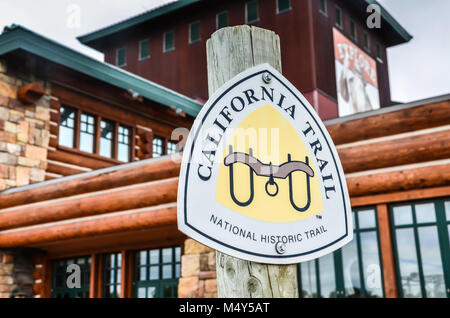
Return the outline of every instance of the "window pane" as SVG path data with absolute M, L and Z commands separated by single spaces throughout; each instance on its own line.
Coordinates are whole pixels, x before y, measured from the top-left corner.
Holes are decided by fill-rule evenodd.
M 361 297 L 361 293 L 360 270 L 358 261 L 357 244 L 357 238 L 355 235 L 353 240 L 342 248 L 342 256 L 343 262 L 344 278 L 345 292 L 347 296 L 353 298 L 357 297 Z
M 326 0 L 320 0 L 320 11 L 326 14 L 327 13 L 327 9 Z
M 247 2 L 246 7 L 246 23 L 250 23 L 255 22 L 258 20 L 258 3 L 256 0 L 254 1 Z
M 143 281 L 147 280 L 147 267 L 140 267 L 140 271 L 139 280 Z
M 173 154 L 177 152 L 176 145 L 177 147 L 177 144 L 173 142 L 169 141 L 168 140 L 167 149 L 167 154 Z
M 65 106 L 60 107 L 60 118 L 59 137 L 59 141 L 58 141 L 60 145 L 72 148 L 74 147 L 75 125 L 76 110 Z
M 180 276 L 180 264 L 176 264 L 175 267 L 175 278 L 179 278 Z
M 329 254 L 320 258 L 319 259 L 320 282 L 321 292 L 321 297 L 327 298 L 336 297 L 336 283 L 335 278 L 334 263 L 333 254 Z
M 433 203 L 429 203 L 425 204 L 421 204 L 415 205 L 416 219 L 418 224 L 419 223 L 436 222 L 436 217 L 434 205 Z
M 141 60 L 149 57 L 149 41 L 150 40 L 146 39 L 139 42 L 139 46 L 140 58 Z
M 147 298 L 155 298 L 156 294 L 156 287 L 154 286 L 150 286 L 149 288 L 148 286 L 147 293 Z
M 336 25 L 340 26 L 341 28 L 342 26 L 342 10 L 338 7 L 336 7 Z
M 429 226 L 425 227 L 419 227 L 418 230 L 420 244 L 420 248 L 425 286 L 427 297 L 446 297 L 445 283 L 444 278 L 438 235 L 436 226 Z
M 164 52 L 166 52 L 174 49 L 174 33 L 173 31 L 169 31 L 164 33 Z
M 162 279 L 168 279 L 172 278 L 172 265 L 163 265 L 162 270 Z
M 100 142 L 100 155 L 106 157 L 111 158 L 112 156 L 113 150 L 114 128 L 114 124 L 113 122 L 102 119 L 100 125 L 101 129 Z
M 169 298 L 174 297 L 176 297 L 176 286 L 170 285 L 165 285 L 163 288 L 163 297 Z
M 119 48 L 116 53 L 117 55 L 117 64 L 120 68 L 120 66 L 124 66 L 126 63 L 126 49 L 124 48 Z
M 164 263 L 168 263 L 172 262 L 172 248 L 167 248 L 162 250 L 162 262 Z
M 146 298 L 146 288 L 144 287 L 139 287 L 138 290 L 138 298 Z
M 175 260 L 176 262 L 180 262 L 181 252 L 181 251 L 180 247 L 176 247 L 175 250 Z
M 192 43 L 196 42 L 200 40 L 200 22 L 194 22 L 189 25 L 190 35 L 190 43 Z
M 396 235 L 399 263 L 401 284 L 403 292 L 403 296 L 407 298 L 418 297 L 422 297 L 420 286 L 420 282 L 416 249 L 414 235 L 412 227 L 405 229 L 396 229 Z
M 130 147 L 131 145 L 130 141 L 131 133 L 131 129 L 127 127 L 119 125 L 118 130 L 118 160 L 125 162 L 129 162 L 130 160 Z
M 374 210 L 362 210 L 358 212 L 359 229 L 371 228 L 375 228 L 376 226 L 376 215 Z
M 356 26 L 354 21 L 352 21 L 350 22 L 351 36 L 354 41 L 356 38 Z
M 360 233 L 362 260 L 363 273 L 365 289 L 365 297 L 383 297 L 382 282 L 381 270 L 380 263 L 378 245 L 377 235 L 375 231 L 369 232 L 362 232 Z
M 162 139 L 158 137 L 154 137 L 153 140 L 153 156 L 154 158 L 159 157 L 163 155 L 163 139 Z
M 158 280 L 159 278 L 159 266 L 151 266 L 150 269 L 150 280 Z
M 224 12 L 217 14 L 217 29 L 218 29 L 229 26 L 228 25 L 228 12 Z
M 286 11 L 290 9 L 290 0 L 279 0 L 277 1 L 278 3 L 278 12 L 282 12 Z
M 413 223 L 411 206 L 403 206 L 399 207 L 394 207 L 393 212 L 394 210 L 394 221 L 395 225 L 400 225 L 411 224 Z
M 317 288 L 317 278 L 315 266 L 315 261 L 309 261 L 300 264 L 301 272 L 301 293 L 302 297 L 307 298 L 314 298 L 318 297 Z
M 81 114 L 80 123 L 80 150 L 85 152 L 92 153 L 94 152 L 94 141 L 95 131 L 94 116 L 83 113 Z
M 159 250 L 151 250 L 150 253 L 150 264 L 158 264 L 159 262 Z
M 450 201 L 446 201 L 448 202 L 445 202 L 446 218 L 447 221 L 450 221 Z
M 147 264 L 147 252 L 145 251 L 140 251 L 139 254 L 140 265 L 144 265 Z

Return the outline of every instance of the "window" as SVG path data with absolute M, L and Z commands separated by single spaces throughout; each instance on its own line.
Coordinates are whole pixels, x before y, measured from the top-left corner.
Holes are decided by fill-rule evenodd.
M 246 3 L 246 23 L 248 24 L 253 23 L 258 21 L 258 2 L 259 1 L 255 0 Z
M 378 61 L 382 61 L 382 56 L 381 47 L 379 43 L 376 43 L 376 50 L 377 58 L 380 60 Z
M 216 16 L 216 26 L 217 30 L 228 26 L 228 11 L 223 11 L 225 12 L 218 13 Z
M 52 279 L 51 298 L 88 298 L 89 296 L 91 259 L 89 256 L 58 260 L 53 261 L 52 266 Z M 68 279 L 70 275 L 74 273 L 73 269 L 67 272 L 68 267 L 73 264 L 80 266 L 80 288 L 69 288 L 73 286 L 68 286 Z M 69 282 L 74 282 L 71 278 Z
M 357 34 L 355 22 L 352 19 L 350 22 L 350 27 L 351 37 L 355 42 L 356 40 Z
M 200 23 L 201 22 L 197 21 L 192 23 L 189 25 L 189 43 L 194 43 L 200 41 Z
M 450 297 L 450 283 L 448 278 L 450 274 L 449 236 L 450 218 L 450 198 L 431 201 L 425 201 L 397 204 L 390 206 L 393 241 L 397 275 L 399 297 L 422 297 L 426 298 L 443 297 Z
M 374 208 L 360 208 L 353 211 L 354 229 L 354 239 L 338 251 L 315 260 L 299 264 L 299 273 L 301 297 L 347 297 L 351 298 L 370 297 L 384 297 L 384 292 L 382 274 L 377 222 L 376 213 Z
M 116 54 L 116 62 L 117 66 L 121 67 L 126 65 L 126 48 L 122 47 L 124 48 L 121 48 L 117 49 Z
M 366 32 L 365 31 L 363 35 L 364 39 L 364 47 L 366 50 L 370 50 L 370 41 L 369 34 Z
M 319 8 L 320 12 L 324 14 L 325 15 L 327 15 L 327 5 L 326 0 L 320 0 Z
M 129 162 L 133 160 L 132 143 L 134 131 L 132 128 L 104 118 L 86 113 L 78 109 L 65 106 L 60 107 L 60 118 L 58 142 L 60 146 L 77 149 L 83 152 L 106 158 L 115 159 L 124 162 Z
M 153 156 L 154 158 L 162 156 L 164 154 L 163 143 L 163 139 L 155 136 L 153 139 Z
M 342 21 L 342 11 L 340 7 L 336 6 L 336 25 L 340 28 L 342 29 L 343 26 Z
M 107 298 L 119 298 L 121 290 L 121 277 L 122 257 L 122 253 L 113 253 L 111 254 L 104 255 L 103 260 L 104 263 L 103 268 L 103 288 L 102 297 Z
M 149 41 L 150 40 L 146 39 L 139 42 L 139 59 L 142 60 L 146 59 L 150 57 L 149 50 Z
M 172 247 L 168 248 L 144 250 L 136 252 L 135 257 L 134 286 L 134 296 L 138 298 L 148 298 L 177 297 L 178 278 L 180 277 L 180 265 L 181 251 L 180 247 Z
M 163 36 L 164 40 L 163 47 L 163 52 L 168 52 L 174 50 L 174 31 L 167 31 L 169 32 L 165 32 Z
M 131 133 L 131 129 L 127 127 L 120 125 L 118 127 L 118 160 L 125 162 L 129 162 L 130 160 L 131 141 L 130 140 Z
M 94 116 L 82 112 L 80 119 L 80 143 L 79 150 L 90 153 L 94 153 L 95 149 L 94 150 L 95 128 L 95 120 Z
M 67 147 L 73 148 L 75 143 L 75 136 L 76 114 L 76 110 L 72 108 L 65 106 L 60 107 L 60 117 L 59 134 L 58 141 L 60 145 Z
M 169 141 L 168 140 L 167 149 L 167 154 L 173 154 L 177 152 L 177 144 L 175 142 Z
M 112 158 L 113 156 L 114 136 L 114 132 L 115 126 L 113 122 L 103 119 L 102 118 L 100 125 L 101 129 L 100 142 L 100 155 L 104 157 Z
M 282 13 L 290 10 L 291 9 L 290 4 L 290 0 L 277 0 L 277 13 Z

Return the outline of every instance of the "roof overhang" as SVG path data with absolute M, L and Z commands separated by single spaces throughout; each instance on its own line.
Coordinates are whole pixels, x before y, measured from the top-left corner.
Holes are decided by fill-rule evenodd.
M 64 66 L 104 82 L 126 90 L 130 89 L 139 94 L 145 98 L 169 107 L 175 107 L 181 109 L 186 113 L 194 117 L 198 114 L 203 104 L 174 91 L 115 66 L 99 61 L 31 31 L 19 25 L 13 25 L 0 35 L 0 56 L 15 51 L 22 50 L 50 61 Z
M 178 0 L 156 8 L 150 10 L 122 21 L 87 34 L 76 38 L 83 44 L 87 44 L 98 39 L 103 38 L 110 35 L 129 28 L 131 27 L 158 17 L 198 2 L 202 0 Z

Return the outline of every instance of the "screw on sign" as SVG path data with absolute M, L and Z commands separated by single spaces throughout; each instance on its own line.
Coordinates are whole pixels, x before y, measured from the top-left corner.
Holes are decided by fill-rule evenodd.
M 273 32 L 254 27 L 240 26 L 220 29 L 207 41 L 208 71 L 210 98 L 198 115 L 186 142 L 180 174 L 178 193 L 178 228 L 187 235 L 200 242 L 217 250 L 218 297 L 298 297 L 296 263 L 311 260 L 330 253 L 350 242 L 353 236 L 351 213 L 347 188 L 341 164 L 332 140 L 320 119 L 306 99 L 281 73 L 279 38 Z

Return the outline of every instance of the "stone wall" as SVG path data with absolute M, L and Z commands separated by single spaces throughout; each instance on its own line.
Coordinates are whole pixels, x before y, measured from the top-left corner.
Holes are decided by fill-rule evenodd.
M 15 250 L 0 250 L 0 298 L 9 298 L 13 292 L 13 294 L 20 292 L 20 297 L 33 297 L 33 287 L 34 281 L 33 277 L 34 265 L 31 256 L 34 252 L 17 249 Z
M 50 102 L 49 89 L 35 104 L 27 104 L 19 100 L 18 95 L 19 88 L 27 83 L 6 73 L 6 68 L 5 63 L 0 61 L 0 191 L 6 189 L 13 187 L 26 185 L 32 183 L 43 181 L 45 177 L 47 150 L 50 135 L 49 131 L 50 119 Z
M 45 90 L 44 95 L 31 103 L 22 101 L 19 92 L 23 86 L 35 81 L 33 73 L 28 80 L 23 77 L 20 78 L 8 72 L 6 63 L 0 60 L 0 191 L 37 182 L 44 181 L 47 162 L 47 148 L 49 143 L 50 113 L 50 88 L 45 82 L 39 82 Z M 33 297 L 33 275 L 34 267 L 32 259 L 34 252 L 30 250 L 18 249 L 0 250 L 0 298 L 9 298 L 12 292 L 18 291 L 25 297 Z
M 210 298 L 217 297 L 216 264 L 216 255 L 215 250 L 201 244 L 192 239 L 187 239 L 184 244 L 184 253 L 181 258 L 181 277 L 179 280 L 178 293 L 178 297 L 183 298 Z

